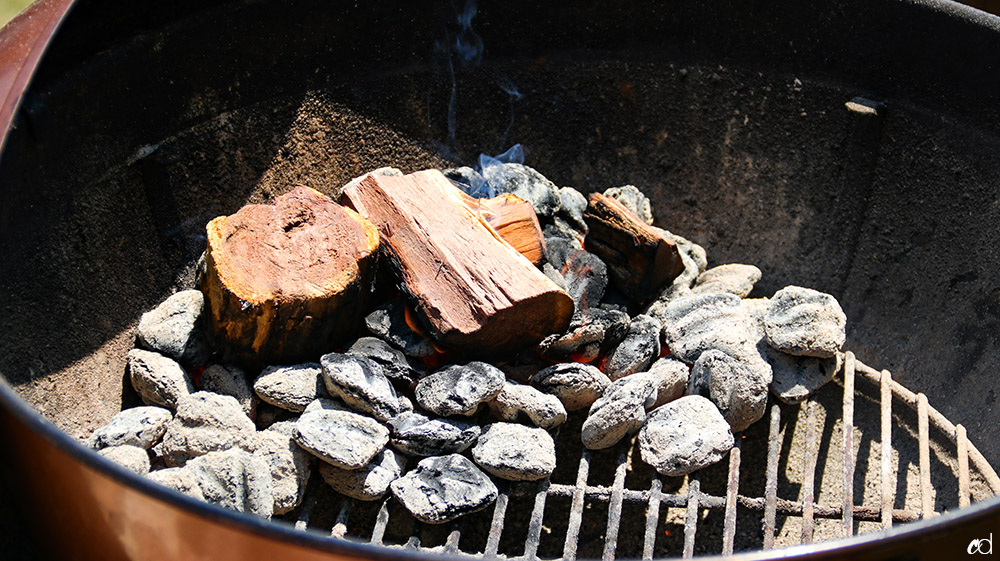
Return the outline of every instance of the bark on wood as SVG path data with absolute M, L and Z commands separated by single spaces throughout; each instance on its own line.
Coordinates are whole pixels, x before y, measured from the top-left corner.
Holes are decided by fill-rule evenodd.
M 464 205 L 465 196 L 437 170 L 427 170 L 399 177 L 371 174 L 344 189 L 345 200 L 378 227 L 384 250 L 400 276 L 418 315 L 432 337 L 445 347 L 485 355 L 496 355 L 517 350 L 538 342 L 547 335 L 565 330 L 573 310 L 572 299 L 500 237 L 481 215 Z
M 505 193 L 491 199 L 477 199 L 463 194 L 463 200 L 468 208 L 479 215 L 507 242 L 536 266 L 547 258 L 544 236 L 536 214 L 531 204 L 510 193 Z
M 207 226 L 206 270 L 200 283 L 210 310 L 213 337 L 228 359 L 251 365 L 296 363 L 330 351 L 335 343 L 356 332 L 365 311 L 379 240 L 376 228 L 352 210 L 342 207 L 317 191 L 301 186 L 275 200 L 273 205 L 247 205 L 234 214 L 213 219 Z
M 606 262 L 612 281 L 627 295 L 635 301 L 646 302 L 656 297 L 683 269 L 683 263 L 676 244 L 657 229 L 647 224 L 616 200 L 598 193 L 592 193 L 589 197 L 589 205 L 584 215 L 589 231 L 585 239 L 586 249 L 597 255 Z

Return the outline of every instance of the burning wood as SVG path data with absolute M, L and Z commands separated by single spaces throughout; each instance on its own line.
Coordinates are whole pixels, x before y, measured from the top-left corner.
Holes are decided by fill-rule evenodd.
M 434 339 L 447 347 L 491 356 L 518 350 L 566 327 L 573 309 L 572 299 L 499 236 L 481 214 L 473 211 L 465 204 L 468 199 L 438 170 L 428 170 L 405 176 L 368 175 L 345 188 L 344 196 L 351 206 L 377 226 L 383 240 L 383 247 L 406 290 L 416 304 L 416 311 Z
M 207 227 L 206 271 L 201 282 L 211 313 L 212 330 L 221 347 L 236 360 L 257 364 L 285 364 L 304 360 L 328 350 L 331 344 L 355 332 L 366 310 L 366 297 L 371 281 L 371 264 L 380 241 L 376 229 L 352 210 L 341 207 L 319 192 L 305 187 L 298 188 L 276 199 L 274 205 L 247 205 L 233 215 L 216 218 Z
M 668 283 L 680 274 L 684 267 L 677 245 L 661 232 L 647 224 L 615 199 L 598 193 L 592 193 L 589 198 L 589 206 L 583 217 L 590 229 L 586 239 L 587 248 L 606 262 L 613 281 L 636 301 L 647 302 L 656 297 Z

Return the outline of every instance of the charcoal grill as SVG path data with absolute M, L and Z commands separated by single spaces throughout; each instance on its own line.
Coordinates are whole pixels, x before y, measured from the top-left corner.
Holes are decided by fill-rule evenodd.
M 323 2 L 181 2 L 138 9 L 128 3 L 44 1 L 4 35 L 3 116 L 13 118 L 0 155 L 0 357 L 0 444 L 11 453 L 3 466 L 6 491 L 22 510 L 1 512 L 9 524 L 37 520 L 22 531 L 62 558 L 420 558 L 469 555 L 516 558 L 639 558 L 748 551 L 747 558 L 782 556 L 881 558 L 949 555 L 1000 529 L 1000 486 L 990 464 L 1000 461 L 993 374 L 1000 359 L 1000 231 L 998 139 L 1000 78 L 990 65 L 1000 51 L 1000 22 L 992 16 L 937 1 L 841 0 L 821 9 L 795 2 L 592 2 L 575 9 L 483 0 L 475 24 L 486 50 L 479 67 L 443 63 L 456 20 L 455 7 L 349 6 Z M 649 192 L 659 223 L 707 246 L 713 263 L 748 261 L 762 268 L 761 294 L 795 283 L 837 295 L 849 318 L 848 346 L 875 370 L 848 353 L 834 382 L 801 407 L 770 404 L 766 418 L 745 432 L 727 461 L 687 479 L 657 478 L 631 459 L 634 449 L 572 453 L 547 482 L 507 486 L 495 506 L 446 528 L 415 525 L 395 503 L 345 503 L 316 483 L 312 498 L 287 524 L 265 523 L 176 496 L 85 451 L 77 441 L 137 398 L 121 380 L 138 316 L 179 287 L 190 286 L 206 220 L 304 183 L 332 194 L 354 175 L 389 164 L 407 171 L 471 160 L 480 152 L 497 153 L 516 140 L 527 146 L 528 163 L 559 182 L 587 191 L 632 182 Z M 843 104 L 856 98 L 875 111 L 850 111 Z M 933 48 L 914 30 L 937 29 Z M 20 530 L 2 537 L 17 544 Z M 573 425 L 560 434 L 572 442 Z

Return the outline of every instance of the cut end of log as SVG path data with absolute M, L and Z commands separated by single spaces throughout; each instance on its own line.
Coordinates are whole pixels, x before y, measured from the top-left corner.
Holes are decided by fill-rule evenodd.
M 589 229 L 585 242 L 588 251 L 593 252 L 607 263 L 611 280 L 632 299 L 639 302 L 647 302 L 657 296 L 683 269 L 683 262 L 676 244 L 660 231 L 647 224 L 615 199 L 599 193 L 592 193 L 589 197 L 589 205 L 584 215 L 584 219 Z
M 318 191 L 301 186 L 276 199 L 273 205 L 247 205 L 234 214 L 213 219 L 207 226 L 206 272 L 201 283 L 211 312 L 212 326 L 216 341 L 230 358 L 244 362 L 287 362 L 314 352 L 327 352 L 331 343 L 354 329 L 362 317 L 364 296 L 368 292 L 371 264 L 379 244 L 378 230 L 360 215 L 335 203 Z
M 369 175 L 347 186 L 344 191 L 345 200 L 378 228 L 388 260 L 398 273 L 420 319 L 435 340 L 448 348 L 485 355 L 494 355 L 515 351 L 536 343 L 548 335 L 565 330 L 573 310 L 572 298 L 543 274 L 496 230 L 486 218 L 497 208 L 516 207 L 517 201 L 497 201 L 495 207 L 471 201 L 438 170 L 426 170 L 405 176 Z

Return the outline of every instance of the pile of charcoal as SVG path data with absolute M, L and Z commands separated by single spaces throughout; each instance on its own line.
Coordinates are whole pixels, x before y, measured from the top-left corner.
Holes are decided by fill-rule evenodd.
M 574 310 L 567 329 L 512 357 L 490 363 L 446 353 L 411 325 L 404 295 L 377 303 L 364 319 L 364 334 L 344 347 L 301 364 L 267 366 L 254 371 L 218 361 L 207 327 L 205 298 L 200 290 L 181 291 L 142 316 L 127 368 L 133 387 L 146 405 L 124 410 L 92 435 L 87 444 L 107 458 L 181 493 L 235 510 L 266 517 L 291 512 L 301 504 L 312 469 L 335 491 L 357 500 L 376 500 L 391 493 L 417 520 L 439 524 L 488 506 L 498 496 L 494 478 L 528 482 L 548 477 L 556 467 L 556 443 L 551 434 L 572 415 L 586 415 L 576 445 L 603 450 L 625 439 L 637 438 L 642 460 L 666 476 L 682 476 L 721 460 L 734 444 L 734 435 L 763 417 L 769 392 L 786 403 L 800 402 L 830 380 L 840 365 L 846 318 L 833 296 L 791 285 L 766 298 L 747 298 L 762 272 L 750 264 L 727 264 L 708 269 L 705 249 L 678 235 L 655 229 L 677 245 L 683 266 L 679 274 L 640 310 L 610 278 L 609 264 L 585 248 L 587 197 L 571 187 L 559 188 L 529 166 L 503 162 L 478 170 L 460 167 L 444 173 L 468 192 L 511 193 L 533 205 L 543 232 L 547 254 L 539 268 L 573 298 Z M 647 224 L 653 223 L 649 200 L 633 185 L 604 191 Z

